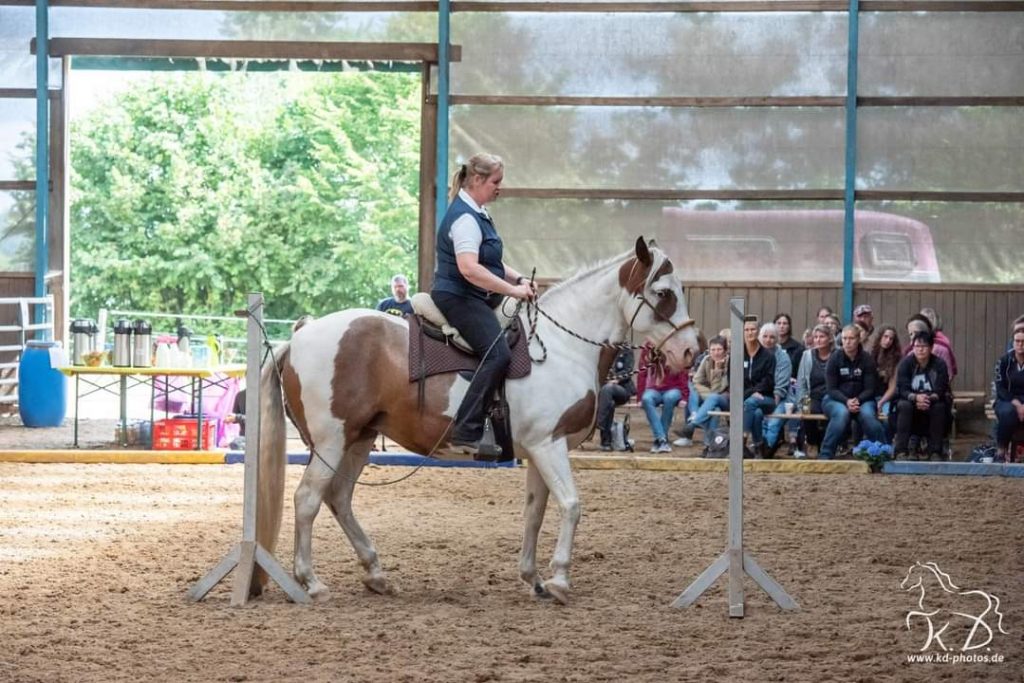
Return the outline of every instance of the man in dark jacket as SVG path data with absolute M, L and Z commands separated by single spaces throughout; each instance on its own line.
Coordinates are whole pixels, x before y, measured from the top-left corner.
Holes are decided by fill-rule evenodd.
M 902 359 L 897 369 L 897 422 L 894 451 L 897 459 L 906 459 L 909 439 L 913 430 L 927 431 L 930 459 L 943 460 L 943 443 L 951 415 L 951 398 L 949 386 L 949 371 L 944 361 L 932 353 L 935 338 L 930 331 L 916 333 L 912 341 L 912 355 Z
M 632 350 L 628 348 L 623 348 L 617 354 L 609 371 L 609 378 L 599 391 L 597 413 L 596 419 L 601 441 L 601 449 L 605 451 L 612 451 L 612 429 L 615 407 L 626 403 L 630 397 L 636 393 L 632 372 L 634 364 L 634 355 Z
M 865 438 L 872 441 L 885 442 L 884 431 L 876 415 L 875 395 L 878 378 L 877 368 L 870 354 L 862 349 L 859 329 L 854 325 L 847 325 L 841 332 L 841 348 L 833 352 L 826 366 L 826 391 L 821 408 L 829 420 L 818 459 L 832 459 L 840 440 L 846 432 L 853 418 L 860 423 Z

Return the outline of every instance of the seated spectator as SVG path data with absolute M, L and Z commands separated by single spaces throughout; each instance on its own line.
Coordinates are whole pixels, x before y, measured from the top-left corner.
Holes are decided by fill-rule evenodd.
M 691 445 L 694 432 L 697 427 L 703 429 L 705 446 L 710 442 L 710 436 L 718 425 L 718 417 L 707 414 L 711 411 L 724 410 L 728 408 L 729 368 L 728 343 L 723 336 L 719 335 L 712 338 L 709 342 L 707 354 L 698 366 L 693 378 L 693 390 L 697 397 L 697 408 L 691 413 L 687 422 L 678 432 L 680 438 L 673 442 L 673 445 L 682 447 Z
M 869 337 L 874 331 L 873 308 L 868 304 L 861 304 L 856 307 L 853 312 L 853 322 L 860 325 L 866 332 Z
M 754 457 L 758 459 L 765 457 L 765 449 L 763 439 L 763 426 L 764 414 L 771 412 L 776 407 L 774 398 L 776 359 L 774 352 L 763 348 L 758 339 L 758 320 L 756 316 L 745 316 L 743 329 L 744 347 L 743 425 L 745 441 Z
M 943 338 L 935 337 L 935 343 L 933 347 L 933 353 L 942 359 L 950 370 L 950 377 L 951 383 L 956 373 L 951 369 L 956 366 L 951 347 L 947 339 L 943 336 Z M 921 314 L 915 314 L 910 317 L 907 322 L 908 337 L 912 339 L 915 334 L 920 332 L 927 331 L 934 334 L 932 325 L 928 318 Z M 909 356 L 912 352 L 912 347 L 909 342 L 902 352 L 904 357 Z
M 835 343 L 835 349 L 841 349 L 841 337 L 842 323 L 838 316 L 831 314 L 826 317 L 825 323 L 831 328 L 832 333 Z
M 802 342 L 805 350 L 813 348 L 813 343 L 812 338 L 813 328 L 806 328 L 802 336 Z
M 822 403 L 826 389 L 826 365 L 835 348 L 830 326 L 822 324 L 813 327 L 811 345 L 803 354 L 798 371 L 797 388 L 797 404 L 805 414 L 823 414 Z M 797 448 L 793 456 L 800 458 L 805 457 L 805 442 L 816 446 L 820 445 L 823 431 L 821 421 L 802 421 L 800 431 L 797 438 Z
M 779 345 L 787 352 L 790 361 L 791 375 L 788 392 L 785 400 L 797 406 L 796 389 L 797 377 L 800 361 L 805 350 L 806 344 L 799 341 L 792 336 L 792 321 L 788 313 L 778 313 L 774 321 L 779 334 Z M 796 436 L 799 430 L 800 420 L 789 420 L 782 423 L 789 428 L 790 435 L 789 442 L 789 455 L 795 455 L 796 445 Z
M 941 347 L 945 349 L 947 353 L 940 356 L 947 363 L 951 385 L 958 373 L 957 361 L 953 348 L 951 340 L 944 334 L 941 319 L 937 312 L 932 307 L 925 307 L 920 310 L 920 315 L 924 316 L 929 322 L 934 336 L 935 342 L 934 347 L 937 349 Z
M 833 459 L 838 444 L 845 434 L 852 420 L 856 420 L 861 426 L 864 438 L 878 442 L 884 442 L 884 432 L 876 416 L 875 398 L 878 375 L 873 359 L 861 347 L 859 334 L 855 325 L 849 325 L 842 329 L 841 340 L 842 347 L 832 353 L 826 367 L 826 391 L 822 406 L 823 412 L 828 418 L 828 423 L 818 459 Z
M 902 359 L 897 370 L 897 383 L 898 405 L 896 412 L 896 432 L 894 450 L 897 459 L 907 459 L 911 432 L 927 434 L 929 455 L 932 460 L 943 460 L 943 442 L 951 420 L 952 397 L 949 388 L 949 373 L 944 361 L 932 353 L 935 337 L 929 332 L 918 332 L 912 340 L 913 355 Z
M 830 307 L 826 306 L 821 306 L 816 314 L 817 324 L 826 324 L 828 317 L 833 315 L 833 311 Z
M 1015 454 L 1008 451 L 1013 434 L 1024 422 L 1024 329 L 1016 329 L 1012 338 L 1013 349 L 1001 358 L 997 365 L 995 379 L 996 396 L 994 404 L 996 419 L 996 435 L 997 457 L 1009 462 L 1014 460 Z
M 645 346 L 640 353 L 640 369 L 637 375 L 637 393 L 654 437 L 654 443 L 651 449 L 651 453 L 670 453 L 672 449 L 667 439 L 676 405 L 688 398 L 688 371 L 672 372 L 657 366 L 648 368 L 649 347 Z
M 893 401 L 897 391 L 897 368 L 902 358 L 902 353 L 897 331 L 893 325 L 885 325 L 875 330 L 867 348 L 875 362 L 879 378 L 876 402 L 879 415 L 891 416 L 895 405 Z M 890 439 L 895 435 L 895 428 L 894 419 L 890 419 L 886 426 L 886 431 Z
M 760 328 L 759 341 L 764 349 L 774 354 L 776 362 L 774 376 L 773 405 L 770 413 L 780 415 L 785 412 L 785 404 L 788 397 L 790 382 L 792 374 L 788 353 L 777 344 L 778 334 L 776 326 L 772 323 L 766 323 Z M 764 449 L 763 457 L 772 458 L 780 444 L 780 437 L 784 423 L 782 419 L 770 419 L 763 422 Z
M 634 355 L 632 350 L 628 348 L 622 348 L 618 352 L 609 371 L 609 377 L 599 391 L 596 421 L 601 441 L 600 447 L 602 451 L 612 451 L 612 425 L 614 418 L 615 407 L 626 403 L 636 391 L 632 376 L 632 372 L 634 364 Z

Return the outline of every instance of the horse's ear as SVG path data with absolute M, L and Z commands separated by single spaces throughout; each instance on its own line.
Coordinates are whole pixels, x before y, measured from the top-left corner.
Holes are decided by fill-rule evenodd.
M 652 265 L 653 261 L 652 257 L 644 238 L 641 236 L 637 238 L 635 247 L 636 257 L 640 263 L 648 267 Z

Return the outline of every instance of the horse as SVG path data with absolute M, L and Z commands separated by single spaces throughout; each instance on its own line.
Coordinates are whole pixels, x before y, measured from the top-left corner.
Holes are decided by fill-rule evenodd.
M 315 601 L 325 600 L 330 593 L 313 569 L 311 539 L 314 519 L 325 502 L 350 542 L 365 572 L 362 581 L 369 590 L 382 594 L 393 592 L 372 542 L 352 513 L 352 493 L 377 435 L 384 434 L 410 451 L 425 454 L 455 454 L 446 437 L 469 382 L 457 372 L 428 377 L 420 403 L 417 384 L 409 382 L 409 325 L 403 318 L 363 309 L 347 309 L 302 325 L 261 370 L 260 479 L 257 507 L 257 541 L 272 553 L 281 525 L 285 455 L 285 410 L 311 449 L 311 457 L 294 496 L 294 577 Z M 536 596 L 567 604 L 570 594 L 570 567 L 574 536 L 582 512 L 568 454 L 593 431 L 599 387 L 616 354 L 615 345 L 641 339 L 656 346 L 670 370 L 688 368 L 699 350 L 698 331 L 687 310 L 682 284 L 665 252 L 640 237 L 630 251 L 592 267 L 551 288 L 538 298 L 536 332 L 549 350 L 545 363 L 535 363 L 529 376 L 505 382 L 516 456 L 527 460 L 524 538 L 518 564 L 520 576 Z M 536 566 L 536 546 L 550 492 L 555 497 L 561 517 L 557 543 L 550 562 L 551 577 L 544 581 Z M 267 576 L 256 573 L 253 592 L 259 594 L 267 582 Z M 593 341 L 587 343 L 566 330 Z
M 962 590 L 953 581 L 949 575 L 941 570 L 935 562 L 920 563 L 919 561 L 910 566 L 905 577 L 900 585 L 901 589 L 908 592 L 918 590 L 917 609 L 908 611 L 905 621 L 906 629 L 911 631 L 911 620 L 915 617 L 923 619 L 928 627 L 927 639 L 920 651 L 924 651 L 935 641 L 945 652 L 950 649 L 942 640 L 942 636 L 954 621 L 948 618 L 937 631 L 936 623 L 941 621 L 940 615 L 944 610 L 952 617 L 963 617 L 959 621 L 963 631 L 969 629 L 960 650 L 964 651 L 975 650 L 988 645 L 996 635 L 984 619 L 990 612 L 997 618 L 996 625 L 1000 633 L 1007 634 L 1002 625 L 1003 615 L 1000 611 L 1000 601 L 997 596 L 980 590 Z M 976 614 L 953 610 L 940 604 L 942 597 L 969 598 L 978 596 L 984 608 Z M 925 607 L 926 585 L 935 583 L 940 590 L 937 596 L 930 598 L 932 610 Z M 980 628 L 987 632 L 984 642 L 973 643 Z

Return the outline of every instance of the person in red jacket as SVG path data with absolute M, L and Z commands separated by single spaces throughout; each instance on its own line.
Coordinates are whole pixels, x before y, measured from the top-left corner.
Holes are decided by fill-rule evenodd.
M 645 347 L 641 350 L 639 370 L 637 377 L 637 393 L 654 436 L 654 444 L 651 449 L 651 453 L 671 453 L 672 449 L 667 438 L 676 406 L 682 401 L 685 406 L 689 396 L 689 375 L 687 369 L 680 372 L 671 372 L 659 367 L 647 367 L 650 351 L 649 347 Z

